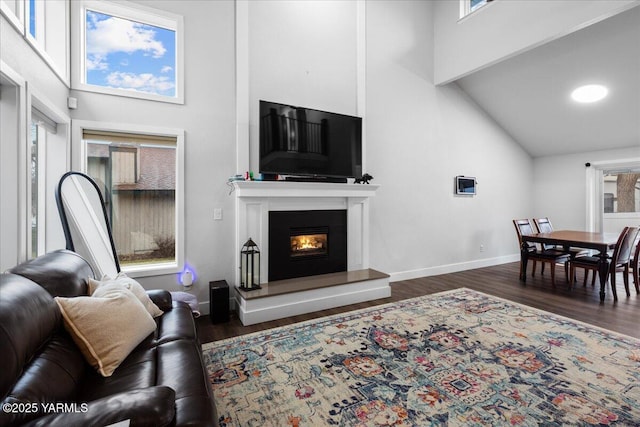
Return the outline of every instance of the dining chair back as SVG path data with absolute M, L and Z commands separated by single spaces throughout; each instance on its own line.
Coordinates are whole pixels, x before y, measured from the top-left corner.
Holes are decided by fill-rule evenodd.
M 640 267 L 640 232 L 639 232 L 634 243 L 635 247 L 634 253 L 632 258 L 630 262 L 631 264 L 632 273 L 634 285 L 636 289 L 637 294 L 640 294 L 640 271 L 639 273 Z
M 560 263 L 564 264 L 566 276 L 568 273 L 568 266 L 569 255 L 561 250 L 553 248 L 538 248 L 534 243 L 526 242 L 526 248 L 527 258 L 533 260 L 532 273 L 533 277 L 535 274 L 537 260 L 541 262 L 550 264 L 552 286 L 555 287 L 555 264 Z M 529 219 L 514 219 L 513 223 L 517 233 L 519 245 L 522 251 L 523 245 L 523 236 L 531 235 L 536 233 Z M 520 270 L 520 275 L 525 275 L 527 271 L 523 271 L 523 263 L 521 259 Z M 544 273 L 544 267 L 541 272 Z
M 634 245 L 636 241 L 639 231 L 639 227 L 628 227 L 628 231 L 619 251 L 618 256 L 613 262 L 611 270 L 613 277 L 617 271 L 623 271 L 623 280 L 627 296 L 630 296 L 629 283 L 629 273 L 632 272 L 632 257 L 635 247 Z M 612 281 L 613 284 L 615 282 L 615 278 Z M 637 281 L 633 283 L 637 285 Z M 636 287 L 636 291 L 638 291 L 637 286 Z
M 614 260 L 617 264 L 625 264 L 630 262 L 631 256 L 633 250 L 633 246 L 639 231 L 638 227 L 627 227 L 627 233 L 625 237 L 621 243 L 619 248 L 615 247 L 618 251 L 617 256 Z
M 539 233 L 550 233 L 554 231 L 553 227 L 548 217 L 541 218 L 534 218 L 533 221 Z M 572 247 L 568 248 L 563 248 L 553 245 L 544 245 L 545 249 L 552 249 L 552 248 L 565 250 L 565 252 L 569 254 L 572 259 L 576 257 L 581 256 L 587 255 L 590 251 L 580 248 L 576 248 Z
M 624 227 L 618 238 L 613 252 L 610 258 L 610 267 L 607 273 L 607 279 L 610 278 L 612 291 L 615 300 L 617 300 L 616 275 L 616 271 L 621 268 L 625 270 L 624 279 L 625 289 L 628 297 L 630 295 L 628 283 L 628 275 L 630 260 L 631 248 L 639 231 L 637 227 Z M 593 271 L 592 285 L 595 281 L 595 276 L 599 266 L 600 256 L 584 256 L 572 260 L 571 265 L 570 277 L 575 277 L 575 268 L 581 268 L 585 269 L 585 284 L 586 280 L 587 271 Z
M 518 240 L 519 245 L 522 245 L 522 235 L 528 235 L 535 234 L 533 228 L 529 219 L 514 219 L 513 222 L 517 232 Z M 535 244 L 528 242 L 527 247 L 531 250 L 535 250 L 536 248 Z
M 553 228 L 550 222 L 550 220 L 546 217 L 542 218 L 534 218 L 533 221 L 535 226 L 539 233 L 549 233 L 553 231 Z M 546 249 L 554 248 L 556 246 L 552 245 L 544 245 L 542 246 Z

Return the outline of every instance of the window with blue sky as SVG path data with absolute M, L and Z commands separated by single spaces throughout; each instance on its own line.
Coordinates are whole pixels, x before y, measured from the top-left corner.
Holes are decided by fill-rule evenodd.
M 29 3 L 29 32 L 34 39 L 36 36 L 36 4 L 35 0 L 30 0 Z
M 493 0 L 460 0 L 460 18 L 464 17 L 484 6 Z
M 177 97 L 176 78 L 176 30 L 169 29 L 115 16 L 85 8 L 85 84 L 107 88 L 146 93 L 169 97 Z
M 486 3 L 486 0 L 470 0 L 470 9 L 473 10 L 478 7 Z

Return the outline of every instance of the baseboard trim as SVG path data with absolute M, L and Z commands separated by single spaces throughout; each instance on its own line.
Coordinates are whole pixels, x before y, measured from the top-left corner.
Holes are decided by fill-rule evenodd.
M 419 269 L 392 273 L 390 275 L 389 281 L 394 282 L 419 278 L 468 270 L 520 261 L 520 254 L 511 255 L 459 263 L 450 264 Z M 239 311 L 239 306 L 232 292 L 229 301 L 229 307 L 231 311 Z M 209 314 L 209 301 L 199 302 L 200 311 L 203 316 Z
M 498 265 L 520 261 L 520 254 L 503 256 L 465 262 L 443 265 L 412 270 L 400 272 L 390 273 L 390 281 L 393 282 L 415 279 L 420 277 L 424 277 L 445 274 L 474 269 Z

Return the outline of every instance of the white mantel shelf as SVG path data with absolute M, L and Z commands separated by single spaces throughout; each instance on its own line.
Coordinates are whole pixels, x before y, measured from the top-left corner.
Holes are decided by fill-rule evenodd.
M 279 181 L 235 181 L 233 184 L 237 197 L 343 197 L 372 197 L 380 186 L 373 184 L 367 184 L 307 182 Z

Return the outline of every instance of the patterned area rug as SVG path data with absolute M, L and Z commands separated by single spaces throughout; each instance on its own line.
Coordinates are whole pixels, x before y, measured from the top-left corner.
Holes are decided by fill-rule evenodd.
M 292 325 L 203 345 L 203 353 L 212 384 L 222 426 L 481 426 L 640 425 L 640 341 L 556 315 L 466 289 L 447 292 Z

